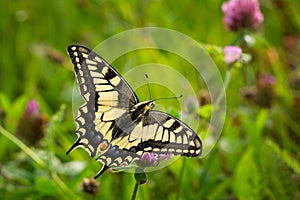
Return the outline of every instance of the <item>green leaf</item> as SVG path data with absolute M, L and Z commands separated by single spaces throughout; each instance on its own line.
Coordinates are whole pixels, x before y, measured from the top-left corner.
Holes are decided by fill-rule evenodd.
M 252 144 L 258 144 L 258 143 L 260 139 L 264 128 L 268 118 L 268 111 L 264 109 L 263 109 L 258 113 L 254 126 L 252 124 L 253 129 L 247 129 L 250 130 L 252 132 L 251 136 L 251 140 Z
M 206 119 L 210 119 L 213 109 L 213 105 L 211 104 L 207 104 L 203 106 L 199 109 L 199 110 L 198 112 L 200 116 Z
M 46 177 L 40 176 L 39 176 L 35 178 L 35 189 L 40 193 L 45 195 L 54 194 L 58 193 L 59 191 L 57 187 L 56 186 L 53 181 Z
M 0 108 L 4 110 L 5 112 L 9 112 L 10 110 L 10 102 L 8 98 L 5 94 L 1 93 L 0 94 Z
M 27 170 L 20 167 L 20 163 L 16 160 L 17 161 L 11 161 L 2 166 L 1 173 L 3 176 L 4 177 L 8 178 L 9 180 L 13 180 L 20 183 L 25 184 L 23 185 L 29 184 L 32 178 L 32 174 L 28 171 Z
M 241 200 L 255 199 L 260 199 L 260 189 L 261 187 L 260 182 L 261 176 L 258 170 L 258 168 L 256 164 L 253 150 L 250 146 L 244 153 L 241 158 L 236 168 L 234 176 L 233 187 L 234 192 L 237 197 Z
M 266 143 L 285 163 L 290 167 L 299 175 L 300 175 L 300 166 L 299 161 L 295 160 L 285 149 L 281 149 L 278 145 L 270 140 L 267 140 Z

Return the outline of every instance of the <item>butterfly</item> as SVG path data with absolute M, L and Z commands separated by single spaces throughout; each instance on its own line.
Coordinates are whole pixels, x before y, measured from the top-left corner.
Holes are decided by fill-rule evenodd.
M 191 157 L 200 156 L 202 151 L 202 143 L 199 137 L 188 125 L 176 118 L 166 113 L 154 110 L 155 100 L 149 100 L 140 102 L 131 87 L 113 67 L 96 53 L 85 47 L 77 45 L 69 45 L 68 52 L 73 64 L 78 84 L 80 88 L 80 92 L 85 102 L 78 110 L 78 116 L 74 119 L 77 126 L 76 131 L 78 138 L 66 154 L 78 147 L 84 148 L 92 157 L 96 156 L 96 160 L 101 162 L 104 165 L 95 178 L 99 177 L 106 169 L 128 165 L 141 158 L 144 153 L 154 153 L 159 155 L 170 154 Z

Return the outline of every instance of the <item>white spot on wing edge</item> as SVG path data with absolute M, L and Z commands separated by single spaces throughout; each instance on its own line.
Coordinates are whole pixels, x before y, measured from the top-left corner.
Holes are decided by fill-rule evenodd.
M 88 54 L 82 52 L 83 59 L 84 58 L 88 58 Z
M 99 63 L 103 62 L 101 58 L 97 57 L 94 57 L 94 60 L 99 62 Z
M 88 111 L 87 107 L 85 106 L 80 109 L 85 113 L 89 112 Z
M 148 147 L 143 149 L 145 150 L 143 151 L 151 151 L 152 149 L 152 147 Z
M 178 133 L 184 129 L 182 128 L 184 127 L 180 126 L 174 130 L 174 133 Z
M 116 159 L 114 160 L 119 164 L 124 160 L 120 157 L 119 157 Z
M 170 128 L 175 121 L 174 119 L 170 119 L 166 121 L 163 125 L 164 127 L 169 128 Z
M 119 83 L 121 79 L 117 76 L 116 76 L 108 81 L 110 81 L 110 82 L 113 86 L 117 86 Z
M 196 147 L 199 148 L 201 147 L 201 144 L 198 138 L 195 138 L 194 141 Z
M 89 101 L 90 93 L 87 93 L 83 95 L 86 100 Z
M 109 68 L 106 66 L 105 68 L 104 66 L 101 72 L 103 75 L 106 75 L 108 71 Z
M 83 126 L 85 123 L 85 119 L 82 117 L 78 117 L 77 116 L 76 121 L 79 121 Z

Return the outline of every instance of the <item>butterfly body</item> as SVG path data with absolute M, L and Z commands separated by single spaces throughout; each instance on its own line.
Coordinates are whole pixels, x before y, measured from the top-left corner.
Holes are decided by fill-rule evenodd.
M 67 153 L 71 152 L 75 147 L 82 147 L 86 149 L 92 157 L 97 156 L 97 160 L 103 163 L 104 167 L 96 177 L 102 174 L 104 170 L 110 167 L 117 167 L 129 165 L 136 160 L 140 159 L 142 155 L 146 152 L 158 154 L 168 154 L 181 155 L 191 157 L 200 156 L 202 149 L 202 143 L 198 135 L 189 127 L 181 121 L 166 113 L 154 110 L 155 100 L 148 100 L 143 102 L 139 102 L 138 98 L 129 85 L 115 69 L 102 58 L 94 52 L 82 46 L 76 45 L 72 45 L 68 47 L 68 51 L 74 65 L 77 81 L 79 84 L 81 94 L 86 102 L 79 109 L 78 115 L 75 120 L 77 126 L 76 133 L 78 138 Z

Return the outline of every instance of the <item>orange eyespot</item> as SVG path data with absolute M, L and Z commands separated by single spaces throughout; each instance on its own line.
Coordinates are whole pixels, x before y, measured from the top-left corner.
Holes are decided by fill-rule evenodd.
M 105 141 L 104 141 L 99 144 L 99 148 L 101 151 L 105 151 L 108 147 L 108 143 Z

